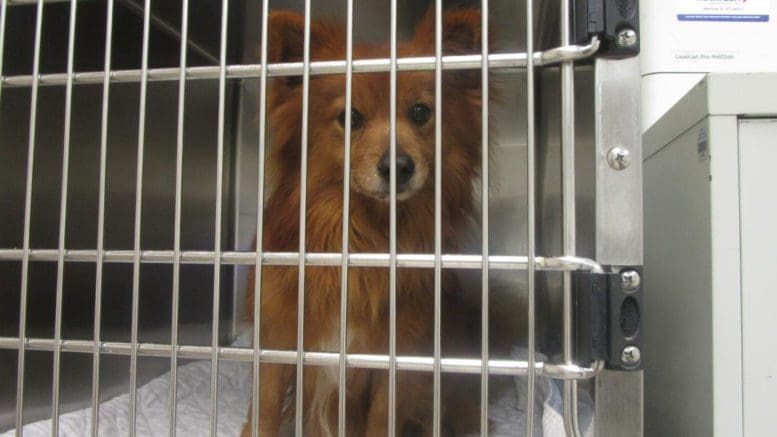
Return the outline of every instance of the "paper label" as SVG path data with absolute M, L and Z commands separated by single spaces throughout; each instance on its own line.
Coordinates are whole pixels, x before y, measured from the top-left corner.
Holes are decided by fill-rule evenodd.
M 705 128 L 699 128 L 697 135 L 697 154 L 699 160 L 703 160 L 707 158 L 708 154 L 708 139 L 707 132 Z
M 677 19 L 681 21 L 722 22 L 745 22 L 762 23 L 770 21 L 770 9 L 769 0 L 677 0 Z

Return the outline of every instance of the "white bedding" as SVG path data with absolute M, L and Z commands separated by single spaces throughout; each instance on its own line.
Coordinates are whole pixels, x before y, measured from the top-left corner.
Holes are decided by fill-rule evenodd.
M 210 388 L 210 361 L 198 361 L 181 366 L 178 370 L 178 397 L 177 434 L 186 437 L 205 436 L 209 434 Z M 251 387 L 251 363 L 223 362 L 219 366 L 218 421 L 218 436 L 238 436 L 243 426 L 249 402 Z M 136 430 L 138 436 L 167 436 L 169 418 L 168 409 L 169 383 L 169 371 L 137 389 L 137 413 Z M 492 436 L 523 436 L 525 427 L 525 404 L 526 378 L 515 378 L 515 392 L 507 391 L 489 407 L 489 416 L 492 423 Z M 558 382 L 539 376 L 536 380 L 535 437 L 564 436 L 562 397 Z M 129 395 L 124 394 L 105 402 L 100 405 L 99 435 L 104 436 L 126 435 L 128 428 L 128 415 Z M 91 407 L 61 415 L 60 420 L 60 436 L 79 437 L 91 434 Z M 580 423 L 584 436 L 592 435 L 592 403 L 587 393 L 581 393 L 579 405 Z M 50 435 L 51 423 L 49 419 L 25 425 L 23 435 L 33 437 Z M 516 348 L 513 355 L 518 359 L 525 358 L 525 351 Z M 241 337 L 236 344 L 248 344 L 247 337 Z M 11 430 L 0 437 L 12 437 L 15 431 Z

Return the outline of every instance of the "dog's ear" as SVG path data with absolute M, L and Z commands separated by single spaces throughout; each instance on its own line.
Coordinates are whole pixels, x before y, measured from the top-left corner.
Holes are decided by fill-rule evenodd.
M 448 11 L 443 14 L 442 45 L 443 55 L 464 55 L 481 53 L 482 30 L 481 19 L 481 14 L 478 9 L 456 9 Z M 416 27 L 415 45 L 426 55 L 433 54 L 435 45 L 435 14 L 434 7 L 430 9 Z M 447 81 L 455 86 L 470 89 L 478 89 L 481 85 L 481 74 L 479 70 L 459 70 L 446 74 Z
M 480 11 L 473 9 L 465 9 L 461 10 L 456 10 L 445 13 L 443 17 L 443 49 L 445 53 L 456 54 L 466 54 L 479 53 L 481 50 L 481 40 L 482 32 Z
M 455 9 L 443 13 L 443 33 L 442 37 L 443 53 L 449 55 L 476 54 L 480 53 L 482 29 L 481 24 L 481 14 L 478 9 Z M 435 8 L 430 8 L 416 27 L 416 43 L 427 51 L 434 50 L 435 32 Z
M 268 62 L 275 63 L 299 62 L 303 60 L 304 40 L 304 15 L 294 11 L 273 11 L 268 18 Z M 310 28 L 310 43 L 311 59 L 325 57 L 330 54 L 324 52 L 337 46 L 342 31 L 333 26 L 328 25 L 319 21 L 311 21 Z M 301 76 L 289 76 L 285 80 L 291 87 L 301 83 Z

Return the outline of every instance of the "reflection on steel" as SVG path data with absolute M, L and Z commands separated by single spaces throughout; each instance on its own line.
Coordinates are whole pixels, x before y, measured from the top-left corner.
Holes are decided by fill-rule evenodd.
M 570 271 L 581 270 L 601 273 L 604 269 L 595 260 L 579 257 L 534 257 L 536 270 L 551 271 Z M 451 269 L 481 269 L 483 255 L 442 254 L 442 268 Z M 348 265 L 352 267 L 389 267 L 389 255 L 382 253 L 350 253 L 348 257 Z M 522 256 L 489 255 L 489 268 L 497 270 L 526 270 L 529 258 Z M 397 267 L 434 268 L 434 254 L 397 254 Z M 296 266 L 300 258 L 298 252 L 264 252 L 261 257 L 263 265 L 277 265 Z M 306 266 L 341 266 L 343 256 L 339 253 L 306 253 L 304 257 Z M 254 265 L 256 261 L 256 252 L 222 251 L 221 256 L 221 263 L 227 265 Z M 139 252 L 141 262 L 152 264 L 172 264 L 174 259 L 174 252 L 167 250 L 146 250 Z M 184 264 L 214 264 L 216 255 L 213 251 L 181 251 L 180 262 Z M 135 255 L 135 250 L 105 250 L 103 254 L 103 261 L 111 263 L 132 263 Z M 97 250 L 65 250 L 65 261 L 76 262 L 96 262 Z M 29 251 L 29 260 L 56 262 L 58 253 L 57 249 L 34 249 Z M 0 261 L 20 261 L 23 257 L 23 249 L 0 249 Z
M 565 61 L 584 59 L 592 56 L 598 50 L 600 43 L 595 37 L 588 45 L 559 47 L 542 52 L 535 52 L 533 58 L 535 66 L 546 66 Z M 494 70 L 524 69 L 527 64 L 527 53 L 522 53 L 488 54 L 488 68 Z M 442 57 L 442 70 L 468 70 L 481 68 L 482 55 L 455 55 Z M 433 71 L 435 67 L 435 56 L 427 57 L 409 57 L 397 59 L 397 71 Z M 342 74 L 346 72 L 346 60 L 318 61 L 310 62 L 309 75 Z M 388 72 L 390 68 L 390 58 L 353 60 L 353 73 L 380 72 Z M 242 64 L 226 66 L 226 78 L 231 79 L 244 79 L 261 77 L 261 64 Z M 269 64 L 267 71 L 268 77 L 291 76 L 298 76 L 303 74 L 304 69 L 301 61 L 290 63 Z M 218 79 L 220 70 L 218 66 L 185 67 L 186 80 Z M 175 67 L 149 69 L 147 75 L 148 81 L 174 81 L 179 79 L 180 69 Z M 102 84 L 106 73 L 100 71 L 73 73 L 73 84 Z M 112 82 L 140 82 L 142 71 L 137 69 L 111 71 L 110 76 Z M 34 81 L 31 75 L 4 76 L 0 81 L 3 87 L 30 87 Z M 63 85 L 67 82 L 67 73 L 38 74 L 40 86 Z
M 589 367 L 538 362 L 534 366 L 536 374 L 562 380 L 583 380 L 592 378 L 602 370 L 602 364 L 597 361 Z M 478 358 L 443 358 L 439 361 L 443 373 L 481 374 L 482 360 Z M 389 363 L 389 355 L 373 354 L 346 354 L 346 366 L 353 368 L 388 369 Z M 521 376 L 527 374 L 528 365 L 527 361 L 490 359 L 488 363 L 489 373 L 495 375 L 510 375 Z M 396 356 L 397 370 L 432 371 L 434 364 L 434 356 Z M 281 364 L 296 364 L 298 355 L 296 351 L 262 349 L 260 353 L 261 362 Z M 304 365 L 337 366 L 341 355 L 335 352 L 303 352 Z M 251 362 L 253 358 L 253 348 L 221 347 L 217 351 L 219 359 L 225 361 Z M 143 356 L 166 358 L 171 357 L 171 348 L 170 344 L 146 343 L 137 343 L 138 355 Z M 178 345 L 178 358 L 208 360 L 214 352 L 213 347 Z M 83 353 L 93 353 L 95 349 L 95 342 L 88 340 L 62 340 L 61 347 L 62 352 Z M 128 342 L 100 342 L 99 353 L 110 355 L 131 355 L 132 344 Z M 28 338 L 25 342 L 24 350 L 51 351 L 55 348 L 53 339 Z M 18 350 L 20 341 L 14 337 L 0 337 L 0 349 Z

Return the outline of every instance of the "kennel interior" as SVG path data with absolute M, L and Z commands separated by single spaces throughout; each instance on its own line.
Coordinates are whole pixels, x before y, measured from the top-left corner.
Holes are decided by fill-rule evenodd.
M 253 361 L 250 343 L 230 348 L 246 327 L 243 300 L 257 219 L 258 154 L 262 3 L 257 1 L 1 0 L 0 35 L 2 86 L 0 90 L 0 385 L 0 432 L 95 405 L 138 388 L 171 370 L 172 363 Z M 574 384 L 592 400 L 595 435 L 641 435 L 642 426 L 642 372 L 616 364 L 629 354 L 619 349 L 599 359 L 578 360 L 570 343 L 591 334 L 574 328 L 586 300 L 579 297 L 576 270 L 618 278 L 623 266 L 641 266 L 641 182 L 638 110 L 638 64 L 633 56 L 604 56 L 607 41 L 593 36 L 579 43 L 564 30 L 584 2 L 444 2 L 443 8 L 487 5 L 492 36 L 489 79 L 500 82 L 500 96 L 488 104 L 491 126 L 488 200 L 479 209 L 488 211 L 489 296 L 492 303 L 505 295 L 514 306 L 490 309 L 520 321 L 514 345 L 529 348 L 528 314 L 535 314 L 536 351 L 544 355 L 530 373 L 526 358 L 491 357 L 490 373 L 521 374 L 549 375 L 570 390 Z M 396 12 L 397 34 L 405 36 L 433 2 L 396 0 L 353 4 L 353 35 L 356 42 L 389 43 L 392 12 Z M 348 1 L 310 2 L 312 17 L 348 21 Z M 446 68 L 483 68 L 481 55 L 446 60 Z M 635 2 L 601 2 L 603 10 L 621 12 L 635 22 Z M 568 432 L 576 432 L 577 403 L 567 398 L 562 415 Z M 302 1 L 272 1 L 267 9 L 305 9 Z M 638 38 L 621 27 L 614 42 L 628 45 Z M 527 5 L 532 11 L 532 47 L 527 46 Z M 435 69 L 435 60 L 423 59 L 407 68 Z M 483 253 L 473 253 L 469 263 L 482 270 Z M 609 312 L 604 319 L 617 330 L 618 312 Z M 212 416 L 202 434 L 219 430 Z M 298 253 L 290 256 L 275 262 L 299 263 Z M 530 197 L 527 176 L 534 174 L 535 189 Z M 515 424 L 515 434 L 524 435 L 527 424 Z M 457 266 L 455 254 L 445 254 L 448 265 Z M 636 343 L 639 335 L 632 332 L 624 337 Z M 58 421 L 50 421 L 47 429 L 58 430 Z M 531 210 L 535 219 L 533 228 L 526 219 Z M 387 61 L 377 71 L 388 71 L 392 63 Z M 527 69 L 528 50 L 535 65 Z M 190 420 L 178 411 L 178 423 Z M 534 307 L 527 305 L 533 287 Z

